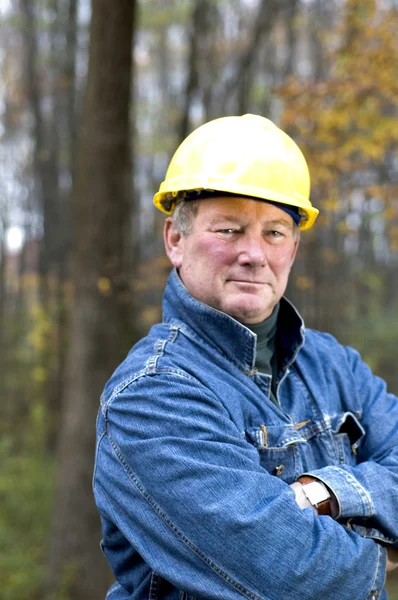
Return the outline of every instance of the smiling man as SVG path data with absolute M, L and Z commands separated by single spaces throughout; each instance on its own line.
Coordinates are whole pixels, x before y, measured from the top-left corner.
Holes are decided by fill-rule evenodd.
M 294 141 L 267 119 L 253 115 L 216 119 L 197 129 L 178 147 L 154 202 L 167 216 L 164 231 L 166 252 L 173 266 L 164 296 L 162 322 L 134 347 L 106 385 L 99 410 L 94 490 L 103 525 L 102 547 L 117 580 L 108 593 L 109 600 L 296 600 L 358 600 L 387 598 L 384 586 L 386 572 L 397 566 L 398 528 L 398 402 L 351 348 L 341 346 L 332 336 L 305 328 L 302 319 L 284 295 L 302 231 L 312 226 L 318 213 L 309 200 L 310 183 L 306 161 Z

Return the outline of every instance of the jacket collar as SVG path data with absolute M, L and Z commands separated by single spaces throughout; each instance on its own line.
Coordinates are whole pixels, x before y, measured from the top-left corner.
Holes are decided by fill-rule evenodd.
M 176 269 L 172 269 L 165 290 L 163 301 L 163 322 L 175 324 L 184 329 L 189 328 L 190 334 L 204 339 L 207 343 L 216 348 L 243 371 L 250 372 L 254 369 L 256 354 L 256 344 L 257 336 L 252 331 L 232 317 L 195 299 L 187 290 L 180 278 Z M 304 322 L 294 306 L 285 298 L 281 298 L 277 334 L 277 342 L 280 349 L 280 363 L 282 368 L 286 369 L 295 359 L 297 354 L 304 342 Z

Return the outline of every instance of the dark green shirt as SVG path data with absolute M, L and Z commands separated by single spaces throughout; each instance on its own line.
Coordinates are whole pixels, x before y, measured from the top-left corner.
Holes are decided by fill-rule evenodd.
M 256 361 L 255 366 L 259 373 L 264 373 L 272 376 L 271 389 L 271 398 L 276 404 L 276 387 L 278 371 L 276 344 L 276 339 L 277 323 L 279 311 L 279 302 L 269 317 L 260 323 L 247 325 L 246 326 L 257 335 Z

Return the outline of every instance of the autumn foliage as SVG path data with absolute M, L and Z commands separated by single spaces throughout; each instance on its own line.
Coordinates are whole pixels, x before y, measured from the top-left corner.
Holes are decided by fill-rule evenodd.
M 398 81 L 396 68 L 398 63 L 398 9 L 393 7 L 384 8 L 374 0 L 347 0 L 337 30 L 324 33 L 328 51 L 328 68 L 324 78 L 318 81 L 292 78 L 278 90 L 285 102 L 282 124 L 297 140 L 309 161 L 314 191 L 313 196 L 323 215 L 319 220 L 322 225 L 327 226 L 333 213 L 340 216 L 340 228 L 350 230 L 344 221 L 353 209 L 353 192 L 361 188 L 363 201 L 377 199 L 382 205 L 392 250 L 398 249 L 398 231 L 396 221 L 398 214 L 398 170 L 397 166 L 398 128 Z

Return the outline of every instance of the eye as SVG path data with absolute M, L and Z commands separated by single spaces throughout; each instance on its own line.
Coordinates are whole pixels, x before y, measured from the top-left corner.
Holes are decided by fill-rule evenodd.
M 286 235 L 285 232 L 278 230 L 270 230 L 265 232 L 265 237 L 269 242 L 270 243 L 275 243 L 273 244 L 282 243 L 286 239 Z
M 230 228 L 225 228 L 217 230 L 217 233 L 225 234 L 229 235 L 237 233 L 239 233 L 239 231 L 238 229 Z

